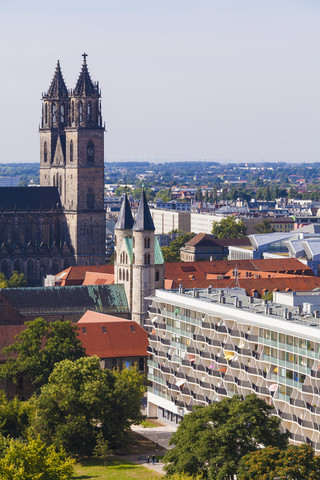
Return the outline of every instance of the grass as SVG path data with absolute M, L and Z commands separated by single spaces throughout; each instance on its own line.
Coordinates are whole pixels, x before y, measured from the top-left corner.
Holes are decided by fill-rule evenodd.
M 162 476 L 161 474 L 136 464 L 127 461 L 114 458 L 109 458 L 105 467 L 102 461 L 98 460 L 88 460 L 75 466 L 75 474 L 72 480 L 159 480 Z
M 156 423 L 151 420 L 145 419 L 147 420 L 143 420 L 140 424 L 145 428 L 153 428 L 158 426 L 160 425 Z

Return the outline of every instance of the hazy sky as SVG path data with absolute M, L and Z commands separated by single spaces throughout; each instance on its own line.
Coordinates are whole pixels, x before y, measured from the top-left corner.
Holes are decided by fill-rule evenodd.
M 52 0 L 0 0 L 1 96 L 0 162 L 39 162 L 39 139 L 38 129 L 41 112 L 41 94 L 48 89 L 59 58 L 68 89 L 74 87 L 81 68 L 83 51 L 89 54 L 87 60 L 93 81 L 99 81 L 102 90 L 103 114 L 106 123 L 105 150 L 106 160 L 192 160 L 201 159 L 221 161 L 278 161 L 299 162 L 320 161 L 320 0 L 112 0 Z

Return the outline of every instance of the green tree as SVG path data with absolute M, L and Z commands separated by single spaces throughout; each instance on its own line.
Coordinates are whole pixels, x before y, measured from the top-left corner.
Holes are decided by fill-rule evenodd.
M 262 300 L 274 301 L 273 300 L 273 292 L 271 291 L 266 291 L 262 296 L 262 298 L 261 296 Z
M 48 446 L 38 438 L 30 438 L 26 441 L 15 439 L 4 439 L 0 439 L 0 476 L 1 480 L 68 480 L 72 478 L 73 474 L 73 470 L 74 460 L 66 456 L 65 452 L 61 449 L 57 450 L 54 446 Z
M 266 233 L 270 233 L 275 232 L 275 229 L 272 227 L 271 222 L 270 220 L 262 220 L 262 222 L 256 225 L 256 228 L 257 232 L 261 234 Z
M 142 377 L 138 372 L 136 368 L 126 369 L 120 372 L 101 369 L 99 357 L 84 357 L 75 361 L 65 360 L 57 364 L 49 379 L 48 384 L 42 387 L 41 392 L 36 401 L 37 413 L 33 428 L 35 433 L 39 433 L 43 439 L 56 445 L 62 445 L 69 453 L 84 455 L 91 454 L 96 444 L 98 430 L 101 430 L 104 440 L 108 441 L 111 448 L 123 445 L 130 432 L 130 426 L 135 423 L 139 423 L 142 419 L 140 408 L 141 400 L 145 390 Z
M 276 447 L 267 447 L 244 456 L 240 461 L 238 475 L 238 480 L 318 480 L 320 477 L 320 457 L 316 456 L 311 446 L 305 444 L 298 446 L 292 445 L 283 450 Z
M 34 410 L 34 408 L 32 404 L 26 401 L 21 401 L 16 397 L 12 400 L 8 400 L 4 392 L 0 392 L 0 431 L 3 436 L 8 436 L 14 438 L 25 437 L 28 429 L 31 423 Z
M 23 273 L 20 273 L 16 271 L 14 271 L 12 276 L 10 278 L 7 283 L 8 288 L 17 288 L 26 287 L 27 285 L 27 281 Z
M 220 222 L 213 222 L 212 230 L 212 234 L 218 239 L 231 238 L 242 238 L 246 236 L 246 232 L 247 228 L 244 224 L 242 220 L 236 221 L 235 216 L 229 215 L 221 220 Z
M 165 188 L 167 189 L 162 189 L 157 192 L 156 197 L 156 198 L 160 198 L 163 202 L 169 202 L 173 197 L 171 192 L 171 188 Z
M 81 341 L 77 339 L 77 326 L 67 321 L 56 321 L 49 324 L 42 318 L 38 318 L 34 320 L 26 322 L 27 328 L 18 335 L 16 340 L 12 345 L 5 348 L 1 351 L 7 356 L 7 361 L 0 368 L 0 377 L 13 379 L 15 381 L 22 376 L 27 375 L 38 390 L 43 385 L 47 383 L 49 376 L 53 370 L 56 363 L 64 359 L 75 360 L 85 355 L 85 351 L 82 346 Z
M 193 233 L 185 233 L 181 232 L 177 237 L 176 239 L 172 241 L 169 247 L 162 247 L 162 252 L 164 259 L 165 262 L 179 262 L 180 260 L 180 248 L 187 242 L 195 236 L 195 234 Z
M 177 430 L 172 436 L 170 441 L 175 447 L 167 452 L 164 458 L 165 468 L 169 475 L 185 472 L 191 475 L 202 474 L 205 479 L 216 480 L 232 480 L 237 471 L 240 460 L 245 455 L 267 445 L 276 446 L 283 449 L 287 444 L 287 435 L 280 432 L 279 428 L 281 423 L 280 419 L 271 415 L 272 407 L 251 393 L 244 400 L 238 396 L 227 398 L 221 401 L 205 407 L 198 407 L 184 418 Z
M 8 286 L 8 281 L 3 273 L 1 271 L 0 276 L 0 288 L 7 288 Z
M 100 431 L 97 436 L 96 440 L 96 444 L 93 450 L 93 457 L 100 459 L 103 461 L 104 466 L 106 466 L 106 462 L 112 451 L 109 446 L 109 442 L 103 438 L 103 433 Z

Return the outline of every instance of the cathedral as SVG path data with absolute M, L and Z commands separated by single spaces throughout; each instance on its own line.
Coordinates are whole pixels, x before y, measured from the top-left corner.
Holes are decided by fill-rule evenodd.
M 62 74 L 59 61 L 49 88 L 42 96 L 42 114 L 40 128 L 40 187 L 0 187 L 0 271 L 10 278 L 14 270 L 24 273 L 30 285 L 39 285 L 44 277 L 49 274 L 54 274 L 72 265 L 96 265 L 105 263 L 106 243 L 105 239 L 106 227 L 104 204 L 104 128 L 101 110 L 101 94 L 98 83 L 92 82 L 86 60 L 87 55 L 83 54 L 82 68 L 74 89 L 68 90 Z

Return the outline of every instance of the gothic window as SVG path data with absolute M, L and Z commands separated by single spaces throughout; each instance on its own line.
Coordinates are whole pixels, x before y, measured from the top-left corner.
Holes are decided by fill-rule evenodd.
M 53 124 L 56 124 L 56 106 L 53 102 L 52 107 L 52 118 Z
M 61 196 L 62 194 L 62 177 L 60 174 L 60 189 L 59 190 Z
M 18 260 L 14 262 L 13 270 L 19 272 L 17 273 L 21 273 L 21 268 L 20 263 Z
M 45 105 L 45 124 L 49 123 L 48 122 L 48 115 L 47 106 L 47 102 Z
M 74 121 L 74 101 L 72 101 L 71 108 L 71 120 L 73 124 Z
M 47 161 L 47 142 L 44 142 L 44 163 L 48 162 Z
M 27 273 L 28 279 L 34 278 L 35 276 L 35 265 L 33 261 L 29 260 L 27 264 Z
M 160 279 L 160 276 L 159 271 L 156 271 L 155 274 L 155 280 L 157 283 Z
M 145 248 L 150 248 L 150 238 L 145 238 L 144 240 Z
M 79 122 L 82 122 L 83 120 L 83 108 L 82 101 L 80 101 L 78 105 L 79 113 Z
M 87 104 L 87 122 L 90 122 L 91 120 L 91 106 L 89 101 Z
M 87 208 L 90 209 L 94 209 L 95 203 L 95 196 L 92 190 L 93 189 L 89 189 L 87 195 Z
M 126 274 L 126 281 L 129 281 L 129 274 L 127 269 Z
M 64 103 L 63 105 L 62 103 L 60 108 L 61 118 L 61 123 L 64 123 L 65 115 Z
M 93 163 L 94 161 L 94 146 L 92 142 L 93 141 L 89 141 L 87 145 L 87 162 L 89 163 Z
M 128 265 L 128 257 L 127 252 L 125 256 L 126 258 L 126 262 Z
M 122 280 L 121 275 L 121 269 L 119 269 L 119 280 Z
M 71 139 L 70 144 L 70 162 L 73 162 L 73 142 Z
M 53 178 L 53 186 L 56 186 L 55 175 Z

